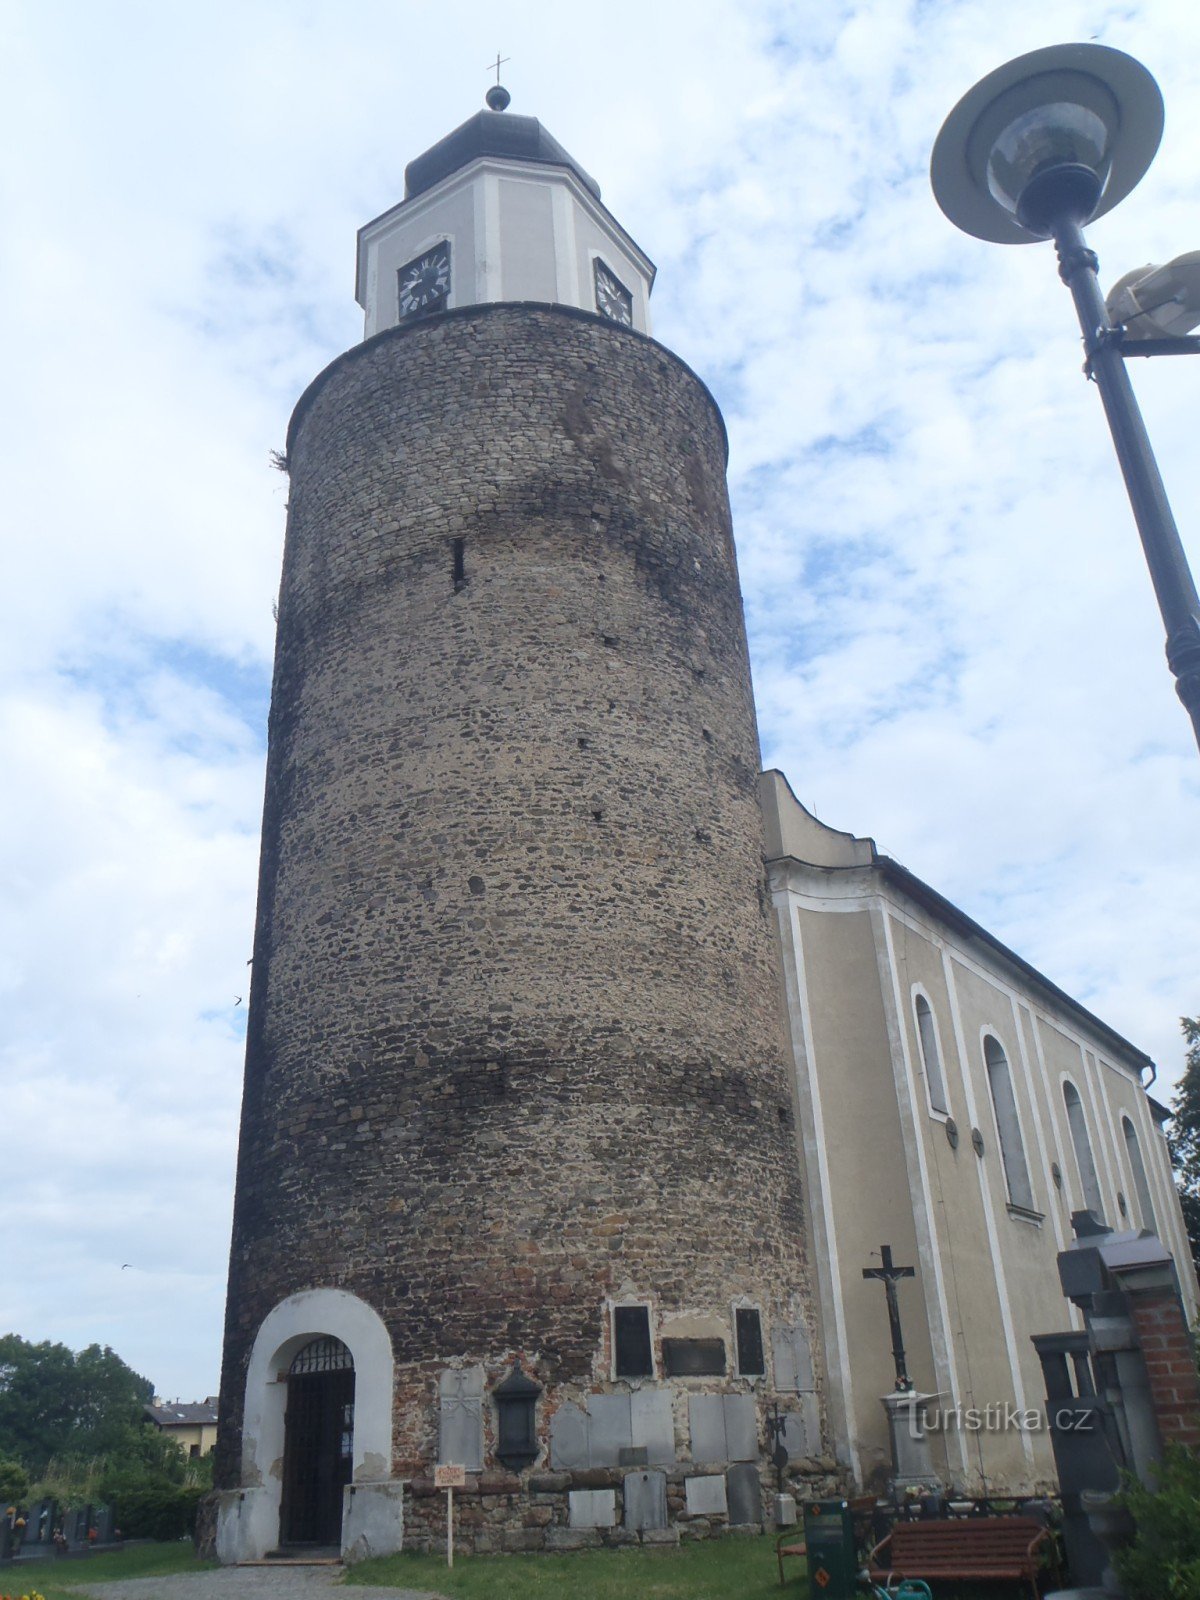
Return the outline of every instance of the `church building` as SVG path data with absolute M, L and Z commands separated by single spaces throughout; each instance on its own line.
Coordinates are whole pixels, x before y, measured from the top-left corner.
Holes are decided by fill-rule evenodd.
M 882 1294 L 860 1275 L 885 1243 L 915 1269 L 900 1298 L 918 1387 L 959 1399 L 1040 1401 L 1030 1334 L 1073 1326 L 1053 1273 L 1072 1209 L 1085 1204 L 1161 1231 L 1196 1302 L 1162 1141 L 1142 1085 L 1146 1059 L 870 843 L 823 827 L 760 762 L 718 408 L 700 378 L 649 334 L 654 265 L 603 204 L 598 183 L 497 85 L 484 109 L 408 165 L 404 200 L 359 231 L 357 275 L 365 338 L 316 377 L 297 404 L 286 441 L 290 494 L 279 613 L 215 1478 L 221 1560 L 330 1549 L 353 1559 L 441 1542 L 452 1482 L 460 1547 L 482 1553 L 669 1542 L 772 1521 L 788 1502 L 880 1480 L 889 1361 Z M 947 1434 L 935 1456 L 946 1482 L 1030 1487 L 1051 1472 L 1040 1440 L 976 1444 Z

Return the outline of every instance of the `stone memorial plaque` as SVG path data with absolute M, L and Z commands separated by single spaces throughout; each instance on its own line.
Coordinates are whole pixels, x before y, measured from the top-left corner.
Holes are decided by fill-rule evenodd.
M 663 1471 L 647 1471 L 629 1473 L 623 1480 L 624 1524 L 626 1529 L 633 1531 L 657 1530 L 667 1527 L 666 1475 Z
M 776 1389 L 780 1392 L 811 1391 L 815 1388 L 811 1353 L 809 1348 L 807 1328 L 803 1325 L 775 1327 L 772 1333 L 772 1348 Z
M 726 1475 L 729 1516 L 730 1523 L 736 1525 L 761 1525 L 763 1521 L 761 1486 L 757 1467 L 748 1463 L 737 1463 L 729 1468 Z
M 728 1507 L 726 1480 L 724 1474 L 689 1478 L 685 1484 L 686 1510 L 689 1515 L 727 1515 Z
M 646 1462 L 650 1465 L 672 1465 L 676 1458 L 671 1394 L 667 1391 L 640 1389 L 630 1395 L 632 1441 L 635 1446 L 644 1446 L 647 1451 Z
M 663 1337 L 662 1342 L 663 1367 L 668 1376 L 724 1375 L 726 1368 L 726 1347 L 721 1338 L 675 1338 Z
M 550 1430 L 550 1447 L 551 1463 L 555 1468 L 565 1470 L 581 1470 L 589 1467 L 588 1438 L 588 1419 L 586 1413 L 573 1403 L 567 1402 L 560 1406 L 551 1419 Z
M 469 1471 L 481 1471 L 483 1464 L 483 1436 L 482 1413 L 484 1382 L 484 1372 L 482 1366 L 458 1370 L 446 1370 L 439 1377 L 439 1461 L 462 1464 Z
M 721 1396 L 726 1439 L 726 1453 L 724 1459 L 730 1461 L 754 1461 L 758 1460 L 757 1410 L 754 1398 L 746 1393 Z
M 569 1525 L 573 1528 L 595 1528 L 614 1527 L 616 1522 L 615 1503 L 615 1489 L 593 1489 L 589 1490 L 573 1490 L 569 1492 Z
M 694 1395 L 689 1398 L 689 1421 L 692 1459 L 698 1463 L 723 1462 L 727 1460 L 723 1395 Z
M 633 1445 L 631 1422 L 631 1399 L 630 1395 L 590 1395 L 587 1401 L 589 1466 L 598 1467 L 619 1466 L 620 1449 Z

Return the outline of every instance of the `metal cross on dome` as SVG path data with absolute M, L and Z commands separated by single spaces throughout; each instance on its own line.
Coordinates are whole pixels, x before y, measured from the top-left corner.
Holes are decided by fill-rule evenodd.
M 496 84 L 499 85 L 500 79 L 500 67 L 509 62 L 512 58 L 502 58 L 498 50 L 497 56 L 495 61 L 488 64 L 488 71 L 494 70 L 496 74 Z
M 891 1247 L 883 1244 L 880 1249 L 882 1267 L 861 1269 L 863 1278 L 881 1280 L 885 1287 L 895 1369 L 896 1392 L 907 1392 L 914 1387 L 907 1373 L 905 1352 L 903 1346 L 896 1285 L 900 1279 L 915 1277 L 914 1267 L 898 1267 L 893 1264 Z

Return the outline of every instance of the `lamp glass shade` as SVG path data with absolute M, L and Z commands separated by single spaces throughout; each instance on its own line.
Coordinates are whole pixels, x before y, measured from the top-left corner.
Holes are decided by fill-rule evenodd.
M 977 237 L 1000 243 L 1027 243 L 1046 235 L 1017 220 L 1021 198 L 1057 169 L 1087 179 L 1082 188 L 1089 194 L 1087 215 L 1101 216 L 1128 194 L 1148 169 L 1160 141 L 1163 123 L 1162 97 L 1151 74 L 1130 56 L 1107 47 L 1089 43 L 1057 46 L 1024 55 L 995 70 L 972 88 L 951 112 L 934 143 L 930 178 L 939 207 L 956 226 Z
M 1031 180 L 1048 170 L 1065 165 L 1083 166 L 1095 174 L 1101 192 L 1112 165 L 1112 144 L 1110 132 L 1103 119 L 1084 106 L 1067 102 L 1055 102 L 1021 113 L 995 137 L 987 165 L 987 183 L 992 196 L 1011 213 L 1016 216 L 1019 203 Z

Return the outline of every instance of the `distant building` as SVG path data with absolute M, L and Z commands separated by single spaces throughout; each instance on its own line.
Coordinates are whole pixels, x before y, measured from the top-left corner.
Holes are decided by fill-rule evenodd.
M 933 1436 L 933 1465 L 946 1482 L 969 1489 L 1029 1489 L 1054 1479 L 1049 1437 L 1043 1430 L 1016 1426 L 1013 1413 L 1040 1410 L 1046 1393 L 1031 1334 L 1082 1328 L 1080 1313 L 1063 1298 L 1055 1257 L 1072 1240 L 1071 1213 L 1090 1208 L 1118 1232 L 1141 1227 L 1156 1231 L 1174 1257 L 1187 1319 L 1197 1315 L 1197 1288 L 1162 1126 L 1166 1111 L 1145 1092 L 1151 1060 L 868 839 L 834 831 L 804 810 L 779 771 L 761 777 L 769 877 L 783 954 L 786 1001 L 796 1062 L 811 1258 L 816 1264 L 833 1449 L 861 1483 L 881 1484 L 891 1469 L 882 1395 L 892 1388 L 893 1368 L 882 1287 L 861 1276 L 885 1243 L 916 1276 L 898 1287 L 909 1373 L 918 1389 L 937 1396 L 929 1410 L 952 1423 Z M 977 1429 L 958 1420 L 973 1408 L 981 1413 Z
M 192 1458 L 207 1456 L 215 1446 L 217 1434 L 217 1397 L 211 1396 L 199 1402 L 164 1401 L 158 1398 L 144 1407 L 144 1416 L 162 1432 L 172 1438 L 184 1454 Z

